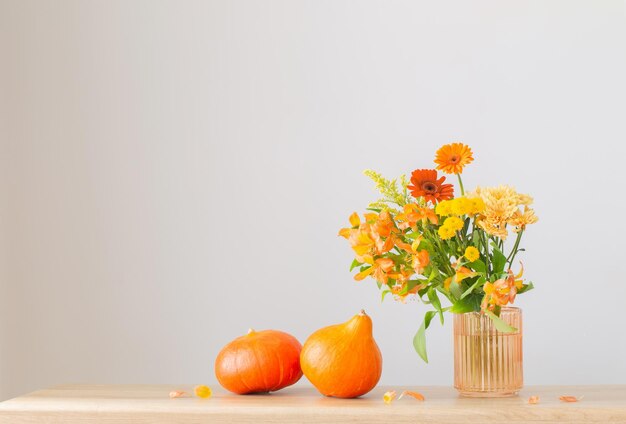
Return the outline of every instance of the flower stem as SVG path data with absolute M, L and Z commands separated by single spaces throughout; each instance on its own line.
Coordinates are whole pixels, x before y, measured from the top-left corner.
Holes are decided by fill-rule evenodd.
M 488 281 L 489 281 L 490 273 L 491 275 L 490 267 L 489 254 L 490 256 L 489 250 L 489 246 L 486 238 L 483 232 L 481 231 L 479 232 L 480 238 L 485 249 L 485 255 L 486 275 Z
M 524 230 L 520 230 L 517 235 L 517 237 L 513 248 L 507 259 L 507 261 L 509 264 L 509 269 L 511 269 L 513 261 L 518 251 L 518 249 L 521 239 Z
M 463 196 L 465 195 L 465 191 L 464 188 L 460 174 L 456 174 L 458 179 L 461 192 L 462 197 Z

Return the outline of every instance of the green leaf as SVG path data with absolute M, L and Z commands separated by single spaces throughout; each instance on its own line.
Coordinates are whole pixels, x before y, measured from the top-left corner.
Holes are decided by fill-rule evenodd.
M 417 286 L 421 284 L 424 280 L 416 279 L 418 280 L 411 280 L 407 281 L 407 283 L 405 287 L 406 288 L 406 292 L 408 292 L 413 289 Z
M 428 311 L 425 315 L 424 320 L 421 325 L 419 329 L 415 335 L 413 339 L 413 345 L 415 349 L 418 354 L 424 361 L 424 362 L 428 363 L 428 360 L 426 348 L 425 331 L 429 326 L 432 319 L 436 314 L 436 311 Z
M 524 293 L 533 289 L 534 289 L 534 286 L 532 282 L 527 283 L 529 284 L 525 284 L 516 292 L 519 294 Z
M 391 292 L 390 290 L 384 290 L 383 292 L 382 290 L 381 297 L 381 303 L 383 302 L 387 294 Z
M 450 309 L 451 312 L 456 313 L 476 312 L 480 311 L 480 304 L 482 300 L 482 296 L 476 293 L 471 293 L 465 297 L 456 301 Z
M 426 303 L 428 303 L 427 302 L 423 300 L 424 293 L 425 295 L 429 289 L 429 287 L 425 287 L 421 289 L 420 288 L 417 293 L 420 299 Z
M 351 262 L 350 271 L 351 271 L 355 268 L 361 265 L 361 261 L 360 263 L 357 259 L 354 259 L 352 263 Z
M 439 272 L 437 268 L 433 266 L 429 277 L 428 278 L 427 282 L 430 282 L 439 275 Z
M 473 284 L 461 295 L 460 299 L 464 299 L 466 297 L 471 293 L 480 285 L 484 283 L 485 283 L 486 280 L 485 277 L 482 277 L 478 278 L 474 284 Z
M 475 261 L 471 262 L 468 264 L 470 268 L 474 271 L 483 273 L 486 272 L 486 267 L 485 263 L 482 260 L 478 259 Z
M 444 320 L 442 308 L 440 300 L 436 292 L 433 288 L 430 288 L 427 293 L 428 298 L 430 302 L 439 314 L 440 316 L 440 321 L 442 325 L 444 321 Z
M 450 285 L 449 290 L 452 296 L 456 299 L 460 298 L 462 294 L 462 291 L 461 284 L 456 282 L 456 277 L 453 277 L 452 281 Z
M 502 252 L 497 247 L 495 244 L 492 244 L 493 250 L 493 261 L 492 259 L 493 267 L 493 273 L 497 275 L 504 273 L 504 268 L 506 264 L 506 258 Z
M 492 312 L 486 309 L 485 313 L 494 323 L 494 325 L 498 331 L 502 332 L 503 333 L 509 333 L 517 331 L 518 330 L 514 327 L 513 327 L 508 324 L 503 320 Z
M 430 241 L 426 239 L 422 239 L 419 244 L 420 250 L 426 249 L 427 250 L 430 252 L 433 252 L 433 245 Z

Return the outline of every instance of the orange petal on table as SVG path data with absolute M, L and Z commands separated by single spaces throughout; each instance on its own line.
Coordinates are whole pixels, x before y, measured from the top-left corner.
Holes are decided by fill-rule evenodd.
M 539 403 L 540 398 L 538 397 L 540 396 L 531 396 L 528 401 L 529 404 L 535 404 Z
M 178 391 L 172 391 L 169 393 L 169 397 L 173 399 L 174 398 L 178 398 L 182 397 L 186 395 L 186 392 L 176 390 Z
M 417 400 L 424 401 L 425 399 L 423 395 L 417 392 L 405 390 L 405 391 L 402 392 L 398 399 L 400 399 L 405 396 L 405 395 L 410 396 Z
M 570 403 L 577 402 L 583 398 L 581 396 L 580 398 L 573 396 L 561 396 L 560 395 L 559 400 Z
M 390 404 L 396 397 L 396 391 L 391 390 L 393 391 L 388 391 L 384 393 L 383 398 L 385 404 Z

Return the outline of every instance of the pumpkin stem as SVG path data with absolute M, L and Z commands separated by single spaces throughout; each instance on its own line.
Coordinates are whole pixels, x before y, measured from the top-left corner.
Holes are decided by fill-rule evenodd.
M 365 316 L 367 315 L 364 309 L 361 309 L 360 313 L 357 315 L 361 316 Z
M 249 335 L 255 332 L 255 330 L 251 328 L 249 328 L 247 334 L 248 335 Z

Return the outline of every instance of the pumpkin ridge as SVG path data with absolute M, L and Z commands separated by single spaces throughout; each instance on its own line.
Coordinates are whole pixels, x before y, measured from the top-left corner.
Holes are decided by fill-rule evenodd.
M 264 371 L 263 367 L 261 367 L 260 362 L 258 355 L 257 348 L 258 350 L 258 337 L 255 344 L 255 349 L 252 349 L 253 355 L 254 355 L 256 364 L 255 365 L 257 369 L 257 373 L 261 375 L 263 383 L 263 388 L 268 388 L 267 391 L 268 392 L 270 391 L 268 387 L 267 378 L 266 374 Z M 259 392 L 262 390 L 260 389 L 255 388 L 255 392 Z
M 239 360 L 240 356 L 239 353 L 241 349 L 241 347 L 239 343 L 238 342 L 237 346 L 235 358 L 235 367 L 240 370 L 239 365 Z M 244 375 L 240 374 L 239 373 L 238 378 L 242 385 L 245 386 L 246 390 L 248 391 L 252 390 L 250 388 L 244 379 Z

